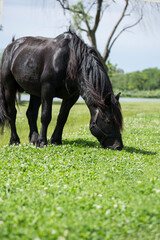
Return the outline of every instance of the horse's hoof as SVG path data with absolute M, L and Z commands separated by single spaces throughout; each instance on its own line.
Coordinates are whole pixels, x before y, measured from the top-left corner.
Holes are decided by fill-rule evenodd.
M 15 145 L 16 146 L 20 144 L 20 140 L 18 139 L 10 139 L 10 141 L 9 145 Z
M 62 141 L 60 140 L 55 140 L 51 139 L 51 141 L 50 141 L 52 145 L 59 146 L 57 145 L 62 145 Z
M 39 142 L 41 143 L 36 143 L 36 146 L 40 148 L 44 148 L 42 147 L 47 146 L 47 144 L 43 142 Z
M 38 136 L 38 133 L 34 132 L 31 137 L 29 135 L 29 142 L 34 145 L 36 145 L 38 138 L 39 134 Z
M 42 148 L 45 146 L 47 146 L 47 141 L 39 140 L 37 140 L 36 145 L 37 147 Z
M 54 142 L 54 145 L 57 146 L 62 145 L 62 142 Z

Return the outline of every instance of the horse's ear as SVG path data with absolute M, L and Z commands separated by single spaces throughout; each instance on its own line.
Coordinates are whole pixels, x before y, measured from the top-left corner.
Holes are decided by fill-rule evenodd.
M 104 102 L 106 103 L 104 104 L 109 106 L 111 102 L 111 93 L 108 93 L 105 98 Z
M 115 97 L 118 102 L 121 94 L 121 93 L 120 91 L 116 96 L 117 97 Z

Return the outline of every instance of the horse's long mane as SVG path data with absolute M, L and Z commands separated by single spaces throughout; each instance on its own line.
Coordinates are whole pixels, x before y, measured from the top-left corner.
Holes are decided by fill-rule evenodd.
M 72 34 L 72 39 L 70 43 L 70 58 L 68 67 L 69 75 L 70 75 L 72 79 L 77 79 L 78 73 L 80 73 L 85 81 L 86 85 L 94 96 L 98 98 L 99 95 L 100 101 L 105 98 L 105 97 L 108 92 L 112 92 L 113 94 L 112 86 L 108 76 L 100 59 L 96 50 L 91 47 L 87 46 L 74 32 L 69 31 L 70 34 Z
M 72 38 L 70 42 L 70 57 L 67 70 L 69 77 L 73 80 L 75 80 L 82 76 L 85 86 L 85 91 L 84 95 L 86 95 L 91 104 L 96 104 L 99 108 L 103 110 L 106 106 L 104 101 L 107 94 L 110 93 L 111 95 L 111 105 L 113 116 L 115 120 L 116 126 L 117 124 L 119 128 L 122 128 L 122 115 L 120 109 L 120 105 L 116 100 L 114 96 L 112 86 L 108 76 L 100 59 L 96 50 L 91 47 L 87 46 L 75 33 L 69 30 L 69 32 L 72 36 Z

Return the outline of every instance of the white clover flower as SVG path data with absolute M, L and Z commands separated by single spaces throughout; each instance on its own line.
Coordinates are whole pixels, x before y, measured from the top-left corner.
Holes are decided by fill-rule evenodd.
M 69 233 L 69 231 L 67 230 L 64 231 L 64 236 L 67 237 Z
M 22 163 L 24 164 L 21 164 L 21 167 L 25 167 L 26 163 Z
M 4 225 L 3 224 L 3 221 L 0 221 L 0 226 Z
M 156 193 L 160 193 L 160 189 L 153 189 Z
M 126 209 L 125 205 L 122 205 L 121 209 L 123 210 L 121 211 L 125 211 L 125 207 Z
M 141 181 L 137 181 L 138 184 L 141 184 L 143 182 Z
M 52 184 L 48 184 L 48 186 L 52 187 L 54 185 Z
M 58 207 L 55 209 L 60 210 L 61 210 L 61 207 Z
M 77 199 L 82 199 L 82 197 L 81 196 L 77 196 Z
M 102 197 L 102 194 L 99 194 L 98 197 Z
M 97 208 L 95 209 L 100 209 L 101 207 L 101 205 L 94 204 L 93 206 Z
M 51 232 L 52 235 L 56 234 L 56 230 L 53 229 Z
M 110 214 L 112 212 L 110 211 L 112 210 L 108 209 L 105 214 L 106 216 Z
M 119 206 L 116 204 L 114 204 L 114 208 L 117 208 Z
M 61 236 L 60 237 L 59 235 L 58 240 L 65 240 L 65 238 Z

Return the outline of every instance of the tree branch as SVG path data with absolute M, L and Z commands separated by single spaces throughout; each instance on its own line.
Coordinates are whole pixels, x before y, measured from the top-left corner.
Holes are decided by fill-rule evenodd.
M 105 4 L 107 5 L 102 9 L 101 14 L 100 20 L 101 20 L 105 11 L 110 5 L 109 4 Z M 114 2 L 114 1 L 113 0 L 113 2 Z
M 88 16 L 86 15 L 88 14 L 83 11 L 77 10 L 69 7 L 69 3 L 67 7 L 66 8 L 64 2 L 61 1 L 63 0 L 57 0 L 60 4 L 63 9 L 76 14 L 82 15 L 83 19 L 83 20 L 85 23 L 87 27 L 88 31 L 91 31 L 89 24 L 89 23 L 86 16 Z M 79 25 L 78 29 L 81 30 L 81 28 Z M 83 29 L 83 31 L 87 32 L 87 30 Z
M 113 45 L 118 38 L 122 33 L 130 28 L 132 28 L 140 23 L 143 18 L 143 13 L 141 13 L 141 16 L 138 20 L 138 21 L 133 24 L 122 29 L 119 33 L 114 39 L 110 45 L 108 49 L 110 51 Z
M 88 33 L 88 31 L 86 29 L 82 28 L 80 26 L 77 28 L 81 31 Z
M 82 11 L 70 8 L 68 4 L 65 8 L 65 6 L 64 2 L 63 2 L 60 0 L 55 0 L 58 1 L 60 3 L 61 7 L 65 10 L 67 10 L 74 13 L 81 14 L 83 15 L 83 12 Z
M 89 7 L 87 11 L 87 15 L 89 12 L 92 8 L 97 2 L 97 0 L 95 0 Z
M 97 9 L 97 11 L 95 19 L 94 25 L 92 29 L 92 30 L 94 33 L 97 29 L 100 22 L 100 18 L 102 6 L 103 0 L 98 0 Z
M 125 6 L 124 7 L 123 11 L 119 19 L 113 29 L 113 30 L 110 35 L 107 42 L 105 49 L 104 55 L 103 55 L 105 62 L 106 60 L 106 58 L 108 54 L 107 54 L 109 46 L 110 46 L 110 43 L 119 25 L 125 16 L 125 14 L 127 10 L 129 4 L 129 0 L 125 0 L 126 2 Z

